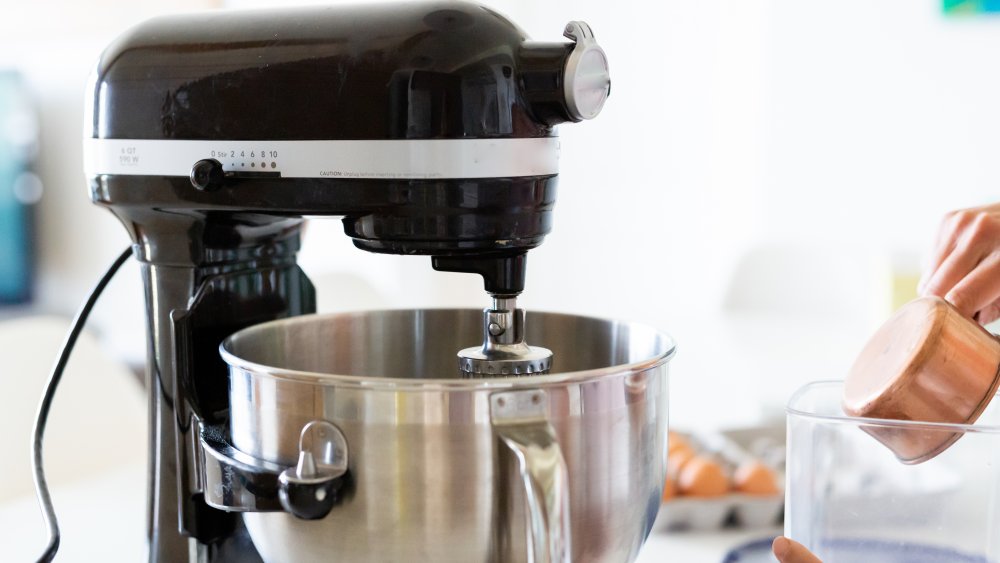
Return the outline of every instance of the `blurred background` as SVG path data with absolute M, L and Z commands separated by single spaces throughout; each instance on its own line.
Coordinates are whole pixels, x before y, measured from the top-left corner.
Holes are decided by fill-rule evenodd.
M 841 378 L 870 332 L 898 304 L 910 298 L 940 217 L 948 210 L 1000 200 L 1000 78 L 993 59 L 1000 50 L 1000 18 L 987 14 L 989 1 L 929 0 L 802 2 L 795 0 L 664 0 L 656 3 L 600 0 L 487 0 L 537 39 L 558 40 L 565 22 L 579 18 L 591 24 L 611 63 L 614 89 L 603 113 L 592 122 L 562 127 L 561 180 L 553 233 L 531 255 L 523 307 L 644 321 L 673 333 L 681 349 L 672 370 L 671 423 L 684 429 L 727 428 L 783 419 L 783 404 L 794 389 L 811 380 Z M 28 492 L 27 446 L 33 409 L 69 319 L 104 269 L 130 241 L 110 213 L 91 204 L 82 170 L 83 97 L 87 76 L 104 46 L 132 24 L 160 13 L 276 6 L 277 0 L 37 0 L 6 7 L 0 31 L 0 348 L 7 361 L 0 374 L 5 426 L 0 474 L 10 477 L 0 501 Z M 94 313 L 82 354 L 109 367 L 71 367 L 53 415 L 52 473 L 80 474 L 79 450 L 120 456 L 113 444 L 92 444 L 81 432 L 114 425 L 143 441 L 143 397 L 137 377 L 146 359 L 144 316 L 138 267 L 132 262 L 116 278 Z M 306 235 L 300 262 L 318 285 L 321 311 L 384 307 L 485 306 L 479 278 L 434 272 L 427 258 L 372 255 L 355 249 L 336 220 L 313 220 Z

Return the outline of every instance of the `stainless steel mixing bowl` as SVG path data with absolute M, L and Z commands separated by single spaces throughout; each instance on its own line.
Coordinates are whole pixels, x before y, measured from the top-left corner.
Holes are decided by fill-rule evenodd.
M 304 521 L 281 511 L 244 514 L 251 537 L 266 561 L 404 562 L 628 562 L 634 560 L 656 517 L 665 472 L 667 419 L 667 364 L 676 347 L 669 336 L 643 325 L 569 315 L 529 312 L 526 328 L 529 339 L 554 351 L 553 373 L 540 376 L 462 379 L 455 352 L 474 344 L 481 334 L 481 310 L 399 310 L 304 316 L 254 326 L 234 334 L 222 344 L 222 354 L 230 366 L 231 443 L 246 455 L 287 466 L 296 464 L 302 427 L 315 420 L 332 422 L 344 435 L 351 484 L 342 501 L 320 520 Z

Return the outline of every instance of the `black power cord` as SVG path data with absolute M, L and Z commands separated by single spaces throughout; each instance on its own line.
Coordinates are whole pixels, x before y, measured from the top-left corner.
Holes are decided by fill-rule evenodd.
M 43 518 L 47 528 L 48 542 L 44 552 L 38 559 L 39 563 L 52 561 L 59 547 L 60 535 L 58 524 L 44 472 L 42 444 L 48 416 L 53 399 L 71 352 L 86 321 L 98 298 L 121 266 L 133 253 L 129 247 L 111 265 L 91 292 L 88 298 L 76 315 L 70 330 L 65 340 L 59 357 L 53 368 L 40 403 L 33 432 L 32 447 L 32 466 L 34 483 Z

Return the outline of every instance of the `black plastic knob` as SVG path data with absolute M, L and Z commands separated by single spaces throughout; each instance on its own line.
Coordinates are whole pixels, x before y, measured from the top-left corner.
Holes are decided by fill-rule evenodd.
M 192 168 L 190 174 L 190 179 L 192 186 L 201 191 L 211 191 L 216 189 L 222 185 L 224 177 L 224 173 L 222 165 L 217 159 L 203 159 L 195 163 Z
M 309 520 L 323 519 L 342 499 L 342 490 L 347 478 L 347 474 L 326 478 L 297 478 L 294 474 L 294 469 L 290 469 L 279 475 L 279 500 L 284 510 L 300 519 Z

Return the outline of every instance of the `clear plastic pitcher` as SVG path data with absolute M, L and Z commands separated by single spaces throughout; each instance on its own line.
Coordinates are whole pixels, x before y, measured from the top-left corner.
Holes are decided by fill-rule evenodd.
M 826 563 L 849 562 L 935 563 L 1000 561 L 1000 400 L 993 400 L 975 425 L 949 424 L 848 417 L 842 410 L 843 382 L 812 382 L 795 393 L 787 406 L 788 441 L 785 534 L 809 548 Z M 960 434 L 954 445 L 928 461 L 914 465 L 902 464 L 891 450 L 871 436 L 888 432 L 907 434 L 926 439 Z

